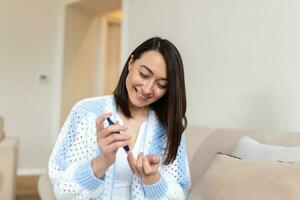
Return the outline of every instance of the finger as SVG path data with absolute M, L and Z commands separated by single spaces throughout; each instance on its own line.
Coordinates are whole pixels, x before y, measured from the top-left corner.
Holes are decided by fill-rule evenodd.
M 143 172 L 143 153 L 141 152 L 138 156 L 136 165 L 137 171 L 138 171 L 140 175 L 141 175 L 145 174 Z
M 121 131 L 125 131 L 127 128 L 126 126 L 122 126 L 118 124 L 114 124 L 116 125 L 111 125 L 106 128 L 105 128 L 100 131 L 99 130 L 99 134 L 100 138 L 105 138 L 113 134 L 114 133 L 116 133 Z
M 130 150 L 128 153 L 127 151 L 127 160 L 130 168 L 132 172 L 133 174 L 134 172 L 133 163 L 132 158 L 129 158 L 133 156 Z
M 102 115 L 96 120 L 96 124 L 97 130 L 102 129 L 104 128 L 103 124 L 104 120 L 111 116 L 113 114 L 110 112 L 108 113 L 106 113 Z
M 109 145 L 115 142 L 120 141 L 130 141 L 131 137 L 132 136 L 126 135 L 116 134 L 112 134 L 107 137 L 102 139 L 102 143 L 105 145 Z
M 115 152 L 120 148 L 125 146 L 129 144 L 129 142 L 127 141 L 119 141 L 115 142 L 109 145 L 107 145 L 107 148 L 109 152 Z
M 144 157 L 143 162 L 143 167 L 144 173 L 147 177 L 148 176 L 152 174 L 152 169 L 147 158 L 148 157 Z
M 127 129 L 128 128 L 124 125 L 116 124 L 112 125 L 110 125 L 105 129 L 108 129 L 106 130 L 112 133 L 120 133 L 122 131 L 126 131 Z
M 128 162 L 131 169 L 133 173 L 133 174 L 137 174 L 136 165 L 136 160 L 133 155 L 131 151 L 129 151 L 127 157 Z
M 160 157 L 154 154 L 149 154 L 151 155 L 147 155 L 148 160 L 151 166 L 152 163 L 153 164 L 159 164 L 160 162 Z

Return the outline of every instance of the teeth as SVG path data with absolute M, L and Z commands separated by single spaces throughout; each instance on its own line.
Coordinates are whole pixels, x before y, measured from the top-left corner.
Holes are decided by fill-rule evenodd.
M 144 96 L 137 90 L 138 95 L 141 96 L 141 97 L 146 99 L 147 97 Z

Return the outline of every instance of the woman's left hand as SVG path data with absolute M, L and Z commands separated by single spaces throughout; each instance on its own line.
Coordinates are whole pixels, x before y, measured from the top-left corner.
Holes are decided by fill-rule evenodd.
M 131 151 L 128 154 L 127 159 L 132 172 L 143 180 L 144 184 L 148 185 L 153 184 L 159 181 L 160 179 L 160 174 L 158 169 L 160 162 L 160 157 L 156 155 L 152 154 L 145 156 L 141 153 L 139 154 L 137 159 L 135 159 Z

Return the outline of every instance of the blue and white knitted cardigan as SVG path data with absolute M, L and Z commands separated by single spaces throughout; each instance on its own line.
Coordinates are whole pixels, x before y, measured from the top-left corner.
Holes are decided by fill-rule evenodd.
M 92 170 L 91 162 L 97 155 L 101 154 L 97 145 L 96 138 L 96 130 L 95 121 L 101 115 L 108 112 L 116 113 L 116 106 L 114 98 L 111 94 L 110 96 L 106 96 L 86 99 L 79 101 L 73 108 L 62 128 L 55 145 L 49 161 L 49 176 L 53 184 L 53 188 L 57 199 L 88 200 L 109 200 L 112 196 L 112 190 L 114 183 L 114 164 L 109 167 L 102 178 L 95 177 Z M 176 159 L 172 164 L 166 165 L 161 164 L 159 168 L 161 179 L 157 183 L 150 185 L 144 185 L 140 178 L 134 175 L 131 186 L 131 199 L 136 200 L 165 200 L 169 199 L 176 200 L 182 200 L 187 198 L 191 187 L 191 183 L 186 151 L 185 139 L 183 135 L 178 151 Z M 143 140 L 142 152 L 146 155 L 152 153 L 157 154 L 163 157 L 165 146 L 166 148 L 166 131 L 160 123 L 154 111 L 150 111 L 148 118 L 148 129 Z M 112 116 L 113 121 L 115 116 Z

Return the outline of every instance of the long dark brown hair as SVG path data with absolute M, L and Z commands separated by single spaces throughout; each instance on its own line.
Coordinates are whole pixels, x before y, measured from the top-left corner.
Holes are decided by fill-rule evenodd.
M 159 52 L 163 57 L 166 63 L 167 68 L 168 86 L 165 95 L 149 106 L 155 111 L 161 124 L 166 127 L 167 133 L 167 144 L 165 153 L 164 164 L 170 164 L 175 160 L 180 143 L 183 131 L 184 131 L 187 125 L 187 119 L 185 115 L 186 111 L 186 96 L 183 63 L 178 49 L 169 41 L 158 37 L 154 37 L 147 40 L 138 46 L 130 55 L 127 60 L 122 72 L 117 86 L 113 93 L 118 107 L 119 107 L 126 117 L 131 118 L 132 116 L 129 109 L 128 102 L 128 95 L 126 87 L 126 79 L 129 72 L 128 69 L 128 65 L 131 59 L 136 60 L 140 58 L 143 53 L 151 50 Z

